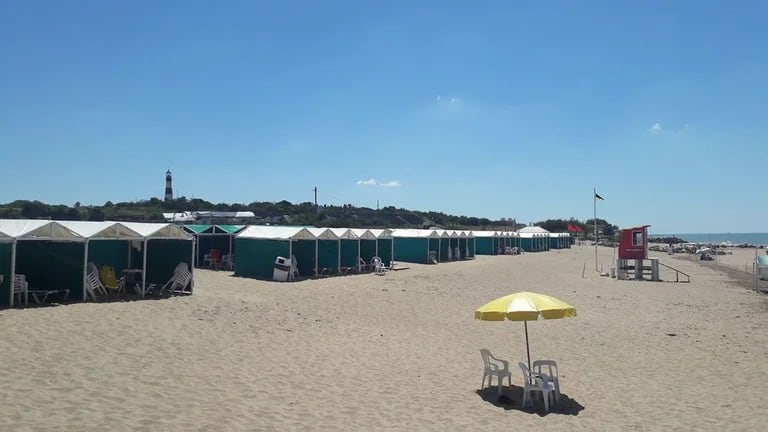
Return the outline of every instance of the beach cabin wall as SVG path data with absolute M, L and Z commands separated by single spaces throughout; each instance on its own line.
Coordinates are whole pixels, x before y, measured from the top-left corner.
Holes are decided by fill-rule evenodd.
M 314 274 L 319 274 L 322 269 L 327 269 L 327 273 L 335 273 L 339 265 L 340 257 L 340 238 L 334 233 L 332 229 L 322 228 L 308 227 L 307 230 L 312 233 L 316 240 L 315 254 L 315 263 L 312 267 Z M 301 257 L 298 262 L 302 262 Z
M 357 268 L 358 262 L 360 243 L 359 237 L 350 231 L 350 235 L 346 237 L 342 237 L 340 240 L 340 266 L 342 267 Z
M 490 231 L 474 231 L 475 239 L 475 254 L 480 255 L 496 255 L 498 252 L 498 242 L 496 232 Z
M 428 263 L 430 238 L 439 238 L 439 234 L 434 230 L 398 229 L 392 231 L 394 254 L 394 260 L 397 261 L 417 263 Z M 385 263 L 388 262 L 382 257 Z
M 428 239 L 429 243 L 429 244 L 428 248 L 430 252 L 434 252 L 435 256 L 435 260 L 439 262 L 440 258 L 439 259 L 440 253 L 440 246 L 441 242 L 439 237 L 437 238 L 432 238 Z
M 449 261 L 449 257 L 452 256 L 452 251 L 450 251 L 450 233 L 446 230 L 441 230 L 443 231 L 438 231 L 439 235 L 439 247 L 438 260 L 441 262 Z
M 466 254 L 465 259 L 475 259 L 475 241 L 474 232 L 470 231 L 465 232 L 466 236 Z
M 396 246 L 390 230 L 384 230 L 378 234 L 377 243 L 377 254 L 381 259 L 383 263 L 387 264 L 395 259 L 395 254 Z M 367 261 L 370 263 L 370 260 Z
M 358 238 L 359 246 L 359 256 L 366 264 L 370 263 L 374 256 L 377 256 L 378 242 L 376 235 L 369 230 L 361 229 L 352 229 Z
M 274 263 L 278 256 L 289 258 L 291 255 L 291 240 L 262 239 L 242 238 L 236 237 L 235 242 L 238 253 L 237 259 L 235 260 L 234 271 L 235 276 L 263 279 L 273 279 Z
M 288 258 L 292 255 L 297 259 L 297 267 L 301 276 L 313 276 L 316 265 L 316 249 L 319 245 L 316 238 L 307 228 L 299 227 L 269 226 L 250 226 L 237 234 L 235 241 L 238 255 L 235 261 L 235 275 L 239 276 L 271 280 L 273 278 L 274 264 L 278 256 Z

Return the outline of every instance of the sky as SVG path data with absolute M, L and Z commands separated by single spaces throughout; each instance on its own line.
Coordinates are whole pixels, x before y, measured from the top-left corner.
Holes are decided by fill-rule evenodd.
M 584 220 L 593 217 L 593 188 L 606 200 L 597 202 L 597 216 L 621 227 L 650 224 L 652 233 L 728 232 L 765 232 L 768 207 L 764 180 L 768 163 L 768 48 L 768 2 L 660 1 L 542 2 L 494 1 L 150 1 L 0 0 L 0 158 L 3 176 L 0 203 L 21 199 L 85 205 L 163 197 L 166 169 L 172 170 L 174 194 L 216 202 L 313 201 L 316 186 L 319 204 L 398 207 L 525 222 L 572 217 Z

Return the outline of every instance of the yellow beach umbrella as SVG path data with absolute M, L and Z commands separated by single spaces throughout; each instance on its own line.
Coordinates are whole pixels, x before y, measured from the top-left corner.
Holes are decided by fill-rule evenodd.
M 529 320 L 566 318 L 577 316 L 575 307 L 563 301 L 547 295 L 529 292 L 519 292 L 498 298 L 482 306 L 475 311 L 475 319 L 490 321 L 501 321 L 505 320 L 518 321 L 524 321 L 525 327 L 526 347 L 529 371 L 531 367 L 527 322 Z

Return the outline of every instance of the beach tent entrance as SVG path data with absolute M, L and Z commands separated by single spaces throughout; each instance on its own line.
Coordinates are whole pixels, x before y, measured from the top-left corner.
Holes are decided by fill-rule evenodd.
M 212 225 L 188 224 L 182 225 L 183 229 L 195 237 L 197 246 L 197 251 L 195 257 L 195 266 L 200 267 L 205 265 L 204 258 L 213 249 L 219 250 L 222 256 L 235 253 L 235 246 L 234 237 L 247 226 L 243 225 Z

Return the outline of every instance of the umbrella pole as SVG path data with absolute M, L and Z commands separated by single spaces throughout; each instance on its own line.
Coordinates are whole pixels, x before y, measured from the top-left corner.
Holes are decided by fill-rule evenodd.
M 528 332 L 527 321 L 524 321 L 526 340 L 526 346 L 528 365 L 529 370 L 532 374 L 531 364 L 530 353 L 529 345 Z

